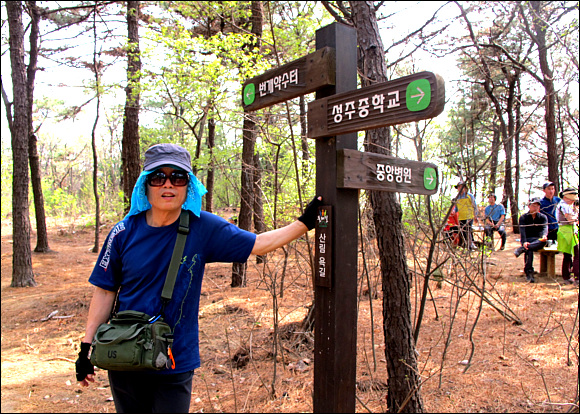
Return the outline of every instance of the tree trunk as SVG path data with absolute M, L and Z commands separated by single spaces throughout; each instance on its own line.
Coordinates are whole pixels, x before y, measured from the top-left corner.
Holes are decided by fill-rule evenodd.
M 498 157 L 500 140 L 499 129 L 494 121 L 493 126 L 492 152 L 490 164 L 490 171 L 489 188 L 489 193 L 495 193 L 497 185 L 497 177 Z
M 28 98 L 24 57 L 24 47 L 23 43 L 24 33 L 22 22 L 22 14 L 23 10 L 21 1 L 10 1 L 5 3 L 8 17 L 9 29 L 9 39 L 13 92 L 13 112 L 11 134 L 11 138 L 13 162 L 13 188 L 12 203 L 13 225 L 13 269 L 11 287 L 17 287 L 36 286 L 31 261 L 30 230 L 30 223 L 28 202 L 29 182 L 28 164 L 29 160 L 28 154 L 29 150 L 28 145 L 29 137 Z
M 212 115 L 208 120 L 208 130 L 207 143 L 209 151 L 210 159 L 208 167 L 206 185 L 207 193 L 205 197 L 205 210 L 209 212 L 213 212 L 213 201 L 214 183 L 215 171 L 214 173 L 215 163 L 213 151 L 215 146 L 215 120 Z
M 265 229 L 264 216 L 262 192 L 262 183 L 260 155 L 256 152 L 254 155 L 253 164 L 253 181 L 254 197 L 253 214 L 254 230 L 256 234 L 264 233 Z M 260 264 L 264 262 L 265 256 L 261 255 L 256 257 L 256 263 Z
M 414 340 L 412 334 L 410 287 L 411 278 L 407 267 L 402 228 L 402 211 L 394 193 L 370 191 L 369 197 L 373 211 L 373 217 L 376 230 L 381 266 L 383 295 L 383 323 L 388 376 L 388 384 L 387 404 L 389 412 L 423 412 L 423 405 L 420 390 L 420 378 L 418 374 Z M 364 87 L 374 83 L 387 81 L 384 50 L 378 29 L 375 11 L 371 2 L 350 1 L 352 16 L 357 32 L 359 48 L 359 71 L 361 75 L 361 86 Z M 388 128 L 380 128 L 368 132 L 364 150 L 369 152 L 390 154 L 392 142 Z
M 250 231 L 252 224 L 252 212 L 254 204 L 253 175 L 254 152 L 256 129 L 255 114 L 252 112 L 244 113 L 243 132 L 242 164 L 241 179 L 241 194 L 240 209 L 238 219 L 238 226 L 242 229 Z M 232 268 L 232 287 L 242 287 L 246 286 L 246 273 L 247 263 L 233 263 Z
M 95 222 L 94 245 L 92 249 L 92 253 L 98 253 L 100 249 L 100 201 L 98 189 L 98 156 L 96 144 L 96 133 L 100 112 L 100 100 L 101 94 L 100 87 L 100 75 L 99 62 L 97 58 L 97 45 L 96 22 L 96 17 L 97 13 L 95 4 L 95 8 L 93 16 L 94 45 L 93 54 L 93 69 L 95 77 L 95 83 L 97 99 L 96 112 L 95 119 L 91 133 L 91 139 L 93 158 L 93 190 L 95 201 Z
M 521 87 L 521 83 L 518 78 L 516 89 L 517 87 L 517 93 L 515 101 L 515 117 L 516 125 L 514 137 L 514 158 L 515 162 L 514 169 L 514 181 L 515 183 L 513 203 L 516 207 L 516 211 L 518 210 L 519 202 L 520 180 L 520 157 L 519 153 L 520 143 L 520 132 L 522 127 L 521 104 L 522 100 Z M 519 225 L 513 224 L 513 234 L 519 234 Z M 518 218 L 518 222 L 519 224 L 519 216 Z
M 505 133 L 505 127 L 503 137 L 505 159 L 504 182 L 504 207 L 507 207 L 508 199 L 512 220 L 512 226 L 514 233 L 517 228 L 519 212 L 519 209 L 514 196 L 512 168 L 512 161 L 514 146 L 515 128 L 516 124 L 515 121 L 514 104 L 516 96 L 516 87 L 520 74 L 519 70 L 514 69 L 514 74 L 509 73 L 509 68 L 503 70 L 508 83 L 507 94 L 507 103 L 505 111 L 508 118 L 507 133 Z M 497 104 L 498 117 L 502 117 L 501 106 Z
M 28 2 L 31 18 L 31 29 L 29 39 L 30 46 L 29 57 L 29 64 L 27 70 L 28 115 L 29 135 L 29 158 L 31 181 L 34 201 L 37 235 L 37 243 L 34 252 L 46 252 L 50 251 L 46 224 L 46 217 L 45 213 L 39 159 L 37 148 L 37 139 L 34 131 L 32 118 L 33 110 L 33 103 L 35 76 L 37 68 L 38 48 L 38 40 L 40 13 L 35 1 Z
M 243 130 L 242 166 L 241 177 L 241 195 L 240 210 L 238 220 L 238 224 L 241 229 L 250 230 L 252 223 L 252 212 L 254 205 L 253 173 L 254 157 L 254 149 L 256 137 L 256 115 L 252 112 L 244 113 Z M 251 1 L 251 8 L 252 13 L 251 20 L 252 24 L 251 33 L 255 35 L 254 41 L 249 48 L 260 47 L 260 41 L 262 34 L 263 14 L 261 1 Z M 232 268 L 232 287 L 242 287 L 246 286 L 246 275 L 247 263 L 233 263 Z M 249 53 L 254 52 L 251 49 Z
M 44 206 L 44 201 L 42 187 L 42 181 L 40 171 L 39 155 L 37 149 L 37 139 L 35 134 L 30 134 L 29 139 L 29 160 L 34 202 L 37 234 L 37 243 L 34 252 L 47 252 L 51 251 L 49 246 L 46 222 L 46 216 Z
M 559 192 L 558 183 L 558 157 L 556 141 L 555 110 L 555 106 L 556 94 L 553 79 L 553 72 L 549 66 L 547 52 L 548 48 L 546 44 L 546 25 L 541 17 L 542 9 L 541 1 L 531 1 L 530 4 L 533 11 L 533 25 L 535 32 L 534 40 L 538 48 L 540 68 L 543 75 L 543 84 L 545 91 L 545 115 L 544 115 L 546 127 L 547 152 L 548 166 L 548 180 L 556 184 L 556 192 Z
M 139 123 L 140 92 L 139 91 L 141 66 L 138 29 L 139 25 L 138 21 L 139 17 L 139 1 L 127 1 L 127 8 L 128 39 L 127 54 L 128 64 L 127 73 L 126 100 L 124 114 L 122 148 L 123 190 L 124 194 L 125 214 L 130 210 L 130 202 L 133 189 L 140 173 Z

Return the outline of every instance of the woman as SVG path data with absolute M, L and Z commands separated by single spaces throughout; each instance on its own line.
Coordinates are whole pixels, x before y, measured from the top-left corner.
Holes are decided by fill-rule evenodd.
M 560 193 L 561 200 L 556 210 L 559 227 L 557 237 L 557 250 L 563 253 L 562 270 L 562 276 L 566 284 L 573 284 L 578 288 L 579 272 L 579 258 L 578 235 L 578 205 L 577 207 L 578 194 L 577 190 L 572 188 L 567 188 Z M 574 280 L 570 279 L 572 271 L 574 275 Z
M 322 197 L 317 197 L 308 205 L 304 214 L 295 221 L 283 227 L 256 235 L 241 229 L 219 217 L 201 210 L 201 198 L 207 191 L 192 173 L 190 154 L 186 149 L 174 144 L 164 143 L 151 146 L 145 154 L 144 170 L 134 188 L 130 212 L 125 219 L 117 224 L 108 236 L 89 280 L 95 287 L 89 310 L 87 325 L 76 366 L 77 379 L 84 387 L 94 380 L 94 368 L 89 359 L 89 351 L 98 326 L 108 320 L 117 296 L 119 311 L 132 310 L 158 316 L 162 307 L 161 294 L 175 243 L 181 210 L 187 210 L 190 218 L 184 253 L 171 300 L 164 309 L 164 319 L 172 328 L 174 335 L 172 351 L 175 366 L 167 370 L 138 372 L 109 370 L 109 381 L 117 412 L 189 412 L 193 373 L 200 366 L 198 316 L 202 280 L 206 262 L 245 262 L 250 254 L 263 255 L 296 239 L 314 227 Z

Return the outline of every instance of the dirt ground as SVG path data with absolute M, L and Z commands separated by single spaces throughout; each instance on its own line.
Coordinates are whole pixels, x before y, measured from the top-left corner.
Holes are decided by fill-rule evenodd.
M 473 335 L 474 353 L 469 369 L 465 372 L 472 347 L 469 337 L 479 304 L 478 296 L 467 295 L 461 301 L 449 336 L 457 291 L 444 281 L 439 289 L 435 280 L 430 282 L 433 296 L 428 303 L 417 347 L 419 368 L 423 381 L 421 392 L 426 412 L 577 412 L 578 378 L 578 329 L 573 330 L 578 307 L 578 289 L 544 276 L 537 277 L 538 283 L 528 284 L 522 276 L 522 260 L 514 257 L 512 251 L 518 244 L 515 235 L 510 233 L 507 250 L 493 252 L 490 259 L 489 282 L 522 322 L 519 326 L 509 322 L 489 305 L 484 305 Z M 86 281 L 98 256 L 91 251 L 94 240 L 93 231 L 80 226 L 49 221 L 50 253 L 33 253 L 32 261 L 38 288 L 11 288 L 12 262 L 12 223 L 2 221 L 1 260 L 1 412 L 115 412 L 105 371 L 97 371 L 96 382 L 88 388 L 82 388 L 75 382 L 74 367 L 93 289 Z M 190 412 L 312 412 L 313 366 L 312 334 L 296 331 L 297 323 L 303 319 L 312 300 L 311 285 L 300 258 L 290 255 L 291 270 L 285 277 L 283 298 L 277 298 L 282 339 L 275 359 L 272 337 L 274 323 L 268 278 L 258 278 L 258 267 L 250 264 L 248 288 L 230 288 L 231 265 L 209 265 L 206 271 L 200 309 L 200 340 L 202 367 L 195 372 Z M 356 412 L 386 412 L 386 373 L 382 327 L 382 296 L 381 292 L 371 302 L 368 295 L 360 295 L 358 323 L 357 388 Z M 269 262 L 273 264 L 281 259 L 281 250 Z M 556 266 L 559 275 L 562 257 L 558 254 Z M 415 307 L 418 298 L 414 287 L 411 293 Z M 101 244 L 110 227 L 103 229 Z

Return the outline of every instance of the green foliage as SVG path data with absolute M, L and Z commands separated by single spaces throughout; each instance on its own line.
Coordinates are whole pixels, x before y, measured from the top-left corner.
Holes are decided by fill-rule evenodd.
M 58 217 L 76 216 L 79 212 L 75 195 L 70 194 L 61 188 L 54 189 L 49 188 L 44 191 L 45 209 L 47 216 Z
M 1 163 L 0 168 L 1 174 L 0 178 L 1 188 L 1 219 L 5 220 L 12 211 L 12 159 L 10 154 L 10 149 L 3 147 L 1 153 Z

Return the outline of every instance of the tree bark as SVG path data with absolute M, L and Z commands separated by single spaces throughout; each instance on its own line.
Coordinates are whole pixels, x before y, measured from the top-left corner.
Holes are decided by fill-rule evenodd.
M 254 195 L 253 216 L 254 230 L 256 234 L 262 233 L 266 230 L 264 220 L 264 216 L 262 192 L 262 177 L 261 172 L 262 172 L 259 152 L 255 152 L 253 160 L 253 183 Z M 256 263 L 259 264 L 263 263 L 265 259 L 265 255 L 256 256 Z
M 31 20 L 29 41 L 30 45 L 29 58 L 29 63 L 27 69 L 28 118 L 29 130 L 29 159 L 31 180 L 35 210 L 36 225 L 37 233 L 37 243 L 34 252 L 46 252 L 50 251 L 46 223 L 46 217 L 45 213 L 39 159 L 37 148 L 37 138 L 35 134 L 32 120 L 33 108 L 35 76 L 37 68 L 39 22 L 41 18 L 40 13 L 35 1 L 29 1 L 28 4 Z
M 538 48 L 539 62 L 543 77 L 543 84 L 545 91 L 545 114 L 547 151 L 548 167 L 548 175 L 549 181 L 553 182 L 556 186 L 556 192 L 558 192 L 558 156 L 556 140 L 555 106 L 556 94 L 553 79 L 553 73 L 548 62 L 548 47 L 546 43 L 546 24 L 541 17 L 542 9 L 542 1 L 531 1 L 530 4 L 533 11 L 533 25 L 535 33 L 533 39 Z
M 100 199 L 98 189 L 98 155 L 96 143 L 96 131 L 100 114 L 101 93 L 99 60 L 97 58 L 97 45 L 96 22 L 96 3 L 93 18 L 94 43 L 93 56 L 93 69 L 95 77 L 97 101 L 95 118 L 91 134 L 91 140 L 93 159 L 93 190 L 95 201 L 95 222 L 94 245 L 92 249 L 92 253 L 98 253 L 100 249 Z
M 411 278 L 407 267 L 402 228 L 402 211 L 394 193 L 387 192 L 369 191 L 369 197 L 373 211 L 373 217 L 376 230 L 381 265 L 383 296 L 383 325 L 385 341 L 385 354 L 387 362 L 388 382 L 387 406 L 390 412 L 423 412 L 423 404 L 420 392 L 420 378 L 418 374 L 414 340 L 412 333 L 410 289 Z M 359 50 L 359 72 L 361 76 L 361 86 L 364 87 L 374 83 L 387 81 L 384 48 L 379 34 L 375 11 L 371 2 L 361 1 L 351 1 L 352 18 L 357 31 Z M 390 155 L 392 143 L 389 128 L 380 128 L 367 132 L 365 151 Z
M 124 114 L 122 148 L 122 157 L 123 185 L 125 212 L 127 214 L 130 209 L 130 202 L 133 189 L 140 173 L 139 123 L 140 91 L 140 76 L 141 66 L 138 29 L 139 25 L 138 21 L 139 17 L 139 1 L 127 1 L 128 44 L 127 56 L 128 62 L 127 74 L 126 99 Z
M 495 193 L 497 184 L 497 177 L 498 157 L 500 140 L 500 136 L 498 128 L 494 121 L 493 125 L 492 154 L 490 166 L 489 193 Z
M 28 164 L 29 160 L 29 151 L 28 144 L 29 138 L 28 97 L 26 79 L 26 70 L 24 62 L 24 46 L 23 42 L 24 34 L 22 19 L 23 8 L 21 1 L 10 1 L 5 3 L 8 17 L 9 29 L 9 42 L 12 74 L 13 96 L 13 112 L 11 134 L 13 165 L 13 186 L 12 203 L 13 225 L 13 269 L 11 287 L 19 287 L 36 286 L 31 261 L 30 230 L 30 223 L 28 202 L 29 182 Z
M 238 220 L 238 224 L 241 229 L 247 230 L 251 230 L 254 201 L 254 151 L 256 136 L 256 116 L 254 112 L 244 112 L 241 183 L 241 193 L 240 210 Z M 249 48 L 259 48 L 262 34 L 263 14 L 262 1 L 251 1 L 251 22 L 252 24 L 251 33 L 255 35 L 253 44 Z M 233 263 L 232 268 L 232 287 L 242 287 L 246 286 L 246 275 L 247 263 Z M 253 53 L 251 49 L 249 53 Z
M 212 115 L 208 120 L 208 130 L 207 143 L 209 151 L 210 159 L 208 167 L 206 185 L 207 193 L 205 197 L 205 210 L 209 212 L 213 212 L 213 199 L 215 170 L 215 164 L 214 155 L 213 151 L 215 146 L 215 120 Z
M 238 226 L 242 229 L 250 231 L 252 224 L 252 212 L 254 204 L 253 175 L 253 166 L 254 162 L 253 157 L 254 153 L 256 129 L 255 114 L 252 112 L 244 113 L 243 132 L 242 164 L 241 179 L 241 194 L 240 209 L 238 219 Z M 246 275 L 247 263 L 232 263 L 232 287 L 242 287 L 246 286 Z

